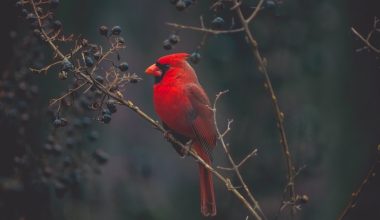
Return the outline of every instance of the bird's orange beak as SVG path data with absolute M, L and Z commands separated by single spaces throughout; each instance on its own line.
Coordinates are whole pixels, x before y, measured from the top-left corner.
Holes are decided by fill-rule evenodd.
M 152 64 L 152 65 L 148 67 L 145 71 L 148 75 L 159 76 L 161 76 L 162 72 L 156 65 L 157 64 Z

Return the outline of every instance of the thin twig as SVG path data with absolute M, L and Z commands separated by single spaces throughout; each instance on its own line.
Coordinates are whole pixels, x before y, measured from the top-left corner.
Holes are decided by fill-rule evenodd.
M 380 53 L 380 49 L 379 49 L 374 46 L 369 42 L 368 37 L 367 39 L 362 36 L 355 28 L 351 27 L 351 31 L 358 37 L 359 37 L 360 40 L 369 48 L 376 53 Z
M 224 140 L 225 131 L 223 134 L 222 134 L 218 127 L 216 116 L 216 105 L 220 97 L 228 92 L 228 90 L 224 90 L 226 91 L 219 92 L 216 96 L 213 106 L 214 116 L 214 122 L 216 129 L 217 134 L 223 148 L 228 158 L 231 165 L 244 189 L 246 193 L 252 202 L 254 206 L 253 208 L 258 210 L 258 211 L 263 219 L 267 219 L 258 202 L 253 195 L 249 189 L 239 170 L 239 166 L 237 165 L 232 157 L 231 153 L 230 153 L 227 145 Z M 230 131 L 230 125 L 231 121 L 229 121 L 226 131 Z
M 257 155 L 257 149 L 255 149 L 250 153 L 238 164 L 237 165 L 238 168 L 240 168 L 247 160 L 253 156 Z M 226 167 L 218 166 L 217 166 L 218 169 L 230 171 L 235 171 L 233 170 L 235 169 Z
M 245 157 L 237 166 L 240 167 L 250 158 L 253 156 L 257 155 L 257 151 L 259 150 L 255 149 Z
M 258 14 L 261 9 L 262 6 L 264 2 L 264 0 L 260 0 L 260 1 L 257 5 L 255 9 L 251 15 L 245 20 L 249 23 L 258 15 Z
M 72 94 L 84 86 L 88 84 L 88 82 L 85 82 L 75 88 L 73 89 L 71 89 L 66 93 L 60 97 L 55 99 L 52 99 L 50 103 L 49 102 L 49 106 L 51 106 L 58 102 L 59 101 L 60 101 L 68 96 Z
M 182 25 L 174 23 L 165 23 L 169 26 L 171 26 L 175 28 L 186 29 L 201 32 L 209 33 L 214 35 L 223 34 L 227 34 L 236 33 L 244 31 L 244 30 L 245 29 L 241 28 L 226 30 L 220 30 L 205 28 L 193 26 Z
M 30 71 L 40 74 L 40 73 L 44 73 L 46 74 L 48 70 L 54 66 L 59 64 L 63 62 L 60 60 L 58 61 L 57 61 L 46 66 L 40 69 L 30 68 L 29 69 Z
M 358 188 L 351 194 L 351 197 L 349 201 L 342 212 L 337 219 L 338 220 L 343 220 L 347 215 L 350 210 L 356 207 L 356 203 L 364 188 L 368 183 L 371 177 L 373 177 L 375 174 L 375 170 L 378 164 L 379 166 L 380 162 L 380 146 L 379 144 L 378 149 L 377 156 L 375 161 L 372 165 L 367 174 L 363 180 L 360 184 Z

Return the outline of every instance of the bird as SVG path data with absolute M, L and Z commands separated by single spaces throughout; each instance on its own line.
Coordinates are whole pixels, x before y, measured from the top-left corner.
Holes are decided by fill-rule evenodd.
M 159 57 L 155 63 L 151 65 L 145 70 L 146 74 L 154 76 L 153 95 L 153 102 L 155 111 L 163 123 L 163 127 L 179 141 L 184 144 L 187 143 L 207 164 L 211 165 L 212 159 L 212 151 L 215 147 L 217 138 L 215 125 L 213 119 L 213 113 L 208 96 L 199 82 L 195 71 L 187 61 L 190 55 L 187 53 L 175 53 Z M 216 205 L 214 187 L 212 174 L 204 165 L 199 162 L 200 200 L 201 214 L 204 216 L 216 216 Z M 186 152 L 180 147 L 173 144 L 173 146 L 182 157 Z

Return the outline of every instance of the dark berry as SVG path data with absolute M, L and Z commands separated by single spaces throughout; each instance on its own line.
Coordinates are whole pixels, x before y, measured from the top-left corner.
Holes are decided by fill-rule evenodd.
M 17 8 L 22 8 L 23 7 L 23 3 L 21 1 L 17 1 L 15 5 Z
M 183 0 L 185 3 L 186 7 L 188 7 L 192 5 L 193 3 L 193 1 L 191 0 Z
M 122 71 L 124 72 L 128 70 L 129 66 L 127 62 L 123 62 L 119 64 L 118 68 Z
M 136 82 L 137 84 L 139 80 L 136 78 L 131 78 L 129 81 L 129 82 L 135 84 Z
M 109 155 L 107 153 L 100 149 L 97 149 L 93 154 L 94 159 L 100 164 L 105 164 L 109 159 Z
M 60 117 L 61 122 L 61 126 L 64 127 L 68 125 L 68 120 L 67 119 L 62 117 L 61 119 Z
M 88 136 L 88 139 L 91 141 L 96 141 L 99 137 L 99 133 L 98 132 L 94 130 L 93 132 L 92 130 Z
M 107 107 L 111 114 L 116 112 L 117 110 L 115 103 L 116 103 L 115 100 L 111 99 L 107 101 Z
M 104 26 L 100 26 L 99 29 L 99 33 L 104 36 L 108 36 L 108 28 L 107 27 L 103 25 Z
M 99 60 L 100 59 L 102 55 L 100 51 L 96 52 L 93 54 L 93 56 L 95 60 Z
M 193 52 L 190 57 L 191 58 L 189 58 L 192 63 L 195 64 L 199 63 L 199 62 L 201 58 L 201 56 L 199 52 Z
M 26 19 L 31 22 L 32 22 L 36 21 L 37 17 L 34 15 L 36 14 L 30 13 L 28 15 L 27 13 Z
M 112 33 L 112 35 L 120 35 L 121 31 L 122 31 L 120 26 L 114 26 L 111 31 Z
M 103 122 L 107 124 L 110 123 L 111 119 L 112 119 L 111 114 L 103 114 L 101 120 Z
M 171 50 L 172 49 L 172 45 L 168 39 L 166 39 L 163 43 L 163 48 L 166 50 Z
M 53 121 L 53 123 L 54 127 L 58 128 L 62 126 L 62 122 L 61 119 L 57 118 Z
M 62 61 L 62 70 L 65 71 L 70 71 L 74 70 L 74 66 L 69 60 L 65 59 Z
M 61 21 L 57 20 L 56 19 L 53 23 L 53 28 L 57 30 L 61 28 L 62 26 L 62 25 Z
M 170 43 L 172 44 L 176 44 L 180 41 L 180 37 L 178 35 L 174 34 L 172 34 L 169 38 Z
M 222 27 L 224 23 L 224 19 L 221 17 L 216 17 L 212 22 L 213 27 L 216 28 L 220 28 Z
M 68 123 L 68 121 L 64 118 L 56 118 L 53 122 L 54 127 L 58 128 L 61 127 L 65 127 Z
M 92 58 L 88 56 L 86 56 L 85 59 L 85 63 L 87 67 L 92 67 L 94 64 L 94 62 Z
M 273 0 L 266 0 L 265 3 L 265 7 L 269 9 L 274 9 L 277 5 L 275 1 Z
M 102 111 L 102 115 L 108 114 L 111 115 L 111 113 L 108 108 L 103 108 Z
M 118 37 L 117 40 L 118 43 L 123 45 L 124 43 L 125 45 L 125 41 L 123 37 Z
M 176 8 L 178 11 L 182 11 L 186 8 L 186 4 L 185 1 L 181 0 L 178 0 L 176 4 Z
M 102 84 L 104 82 L 104 78 L 102 76 L 98 75 L 95 77 L 95 79 L 96 81 Z
M 40 30 L 36 29 L 34 29 L 33 32 L 34 36 L 38 38 L 41 38 L 41 34 Z
M 23 16 L 27 16 L 29 13 L 27 9 L 22 9 L 21 12 Z

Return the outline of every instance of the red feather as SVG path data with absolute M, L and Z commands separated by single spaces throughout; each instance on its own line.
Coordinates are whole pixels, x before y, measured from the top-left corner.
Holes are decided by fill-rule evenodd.
M 216 132 L 213 120 L 213 112 L 210 107 L 210 102 L 204 90 L 198 81 L 196 74 L 192 67 L 188 64 L 186 60 L 189 55 L 185 53 L 178 53 L 165 56 L 158 59 L 157 62 L 149 67 L 146 72 L 156 77 L 156 82 L 154 86 L 154 104 L 155 110 L 158 115 L 165 124 L 171 130 L 194 141 L 192 146 L 201 158 L 206 162 L 211 164 L 211 152 L 216 144 Z M 200 186 L 201 213 L 205 216 L 212 216 L 216 215 L 216 209 L 214 189 L 212 175 L 202 164 L 199 164 Z

